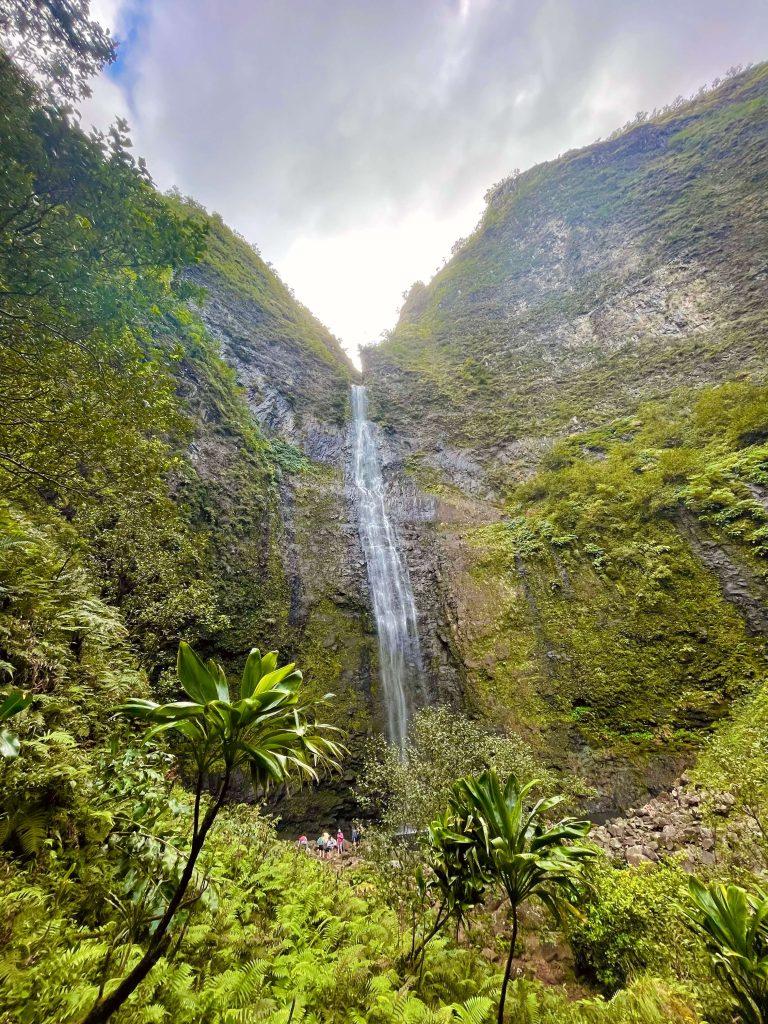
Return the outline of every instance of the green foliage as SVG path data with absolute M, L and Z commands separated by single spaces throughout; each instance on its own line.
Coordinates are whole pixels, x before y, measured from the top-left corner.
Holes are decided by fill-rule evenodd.
M 102 1024 L 113 1017 L 169 951 L 169 931 L 191 886 L 195 884 L 195 870 L 206 840 L 222 808 L 234 770 L 248 767 L 256 791 L 266 791 L 272 784 L 288 782 L 295 774 L 317 781 L 319 770 L 338 770 L 343 747 L 328 735 L 331 728 L 310 718 L 311 708 L 299 701 L 302 676 L 293 663 L 277 670 L 278 651 L 271 651 L 262 658 L 259 649 L 252 649 L 243 670 L 239 700 L 231 704 L 228 682 L 222 667 L 210 659 L 205 665 L 186 642 L 179 643 L 176 672 L 189 700 L 162 705 L 137 696 L 128 700 L 118 709 L 123 715 L 153 723 L 145 737 L 145 742 L 170 731 L 179 736 L 190 754 L 196 770 L 190 848 L 186 858 L 174 851 L 170 864 L 179 872 L 166 903 L 151 920 L 153 924 L 143 953 L 122 978 L 106 984 L 106 973 L 96 1000 L 83 1019 L 83 1024 Z M 203 786 L 213 771 L 220 771 L 224 778 L 215 785 L 215 795 L 207 808 L 203 807 Z M 113 899 L 129 925 L 137 919 L 132 904 Z M 123 970 L 129 965 L 124 957 Z
M 731 994 L 735 1008 L 744 1024 L 764 1024 L 768 1017 L 768 895 L 760 889 L 750 894 L 739 886 L 714 883 L 706 886 L 692 876 L 689 882 L 690 896 L 688 919 L 695 932 L 702 936 L 719 978 Z
M 0 670 L 10 674 L 20 687 L 36 696 L 36 705 L 48 722 L 47 713 L 66 713 L 68 729 L 79 738 L 103 734 L 103 723 L 95 712 L 97 707 L 119 701 L 129 689 L 141 686 L 127 650 L 125 629 L 114 610 L 101 601 L 90 578 L 66 542 L 71 538 L 64 534 L 64 546 L 52 528 L 34 526 L 31 520 L 0 503 Z
M 252 649 L 244 667 L 238 701 L 232 702 L 226 676 L 222 667 L 210 659 L 205 665 L 187 643 L 179 643 L 177 666 L 178 677 L 189 700 L 161 705 L 154 701 L 136 697 L 125 702 L 119 710 L 125 715 L 152 723 L 145 740 L 170 731 L 177 733 L 188 747 L 198 773 L 198 788 L 209 771 L 223 770 L 227 780 L 239 767 L 249 768 L 255 789 L 263 791 L 296 775 L 318 781 L 318 769 L 338 770 L 344 748 L 327 734 L 339 731 L 310 717 L 311 708 L 299 701 L 303 675 L 292 663 L 277 669 L 278 651 L 272 651 L 262 657 L 258 649 Z
M 584 886 L 577 902 L 581 914 L 569 923 L 569 934 L 579 970 L 596 981 L 605 992 L 612 994 L 635 978 L 647 973 L 662 977 L 690 980 L 698 974 L 694 946 L 679 908 L 686 892 L 687 880 L 683 870 L 673 865 L 642 865 L 635 867 L 616 867 L 602 857 L 591 864 L 588 885 Z
M 640 406 L 636 416 L 561 441 L 549 452 L 540 471 L 511 493 L 506 523 L 475 529 L 471 536 L 478 556 L 470 575 L 488 592 L 487 602 L 497 610 L 485 633 L 472 638 L 473 684 L 481 707 L 509 704 L 532 725 L 548 721 L 574 724 L 591 745 L 619 748 L 624 737 L 632 744 L 634 760 L 670 742 L 682 749 L 727 711 L 731 702 L 754 688 L 764 676 L 764 641 L 744 624 L 743 610 L 725 598 L 707 560 L 717 559 L 732 579 L 743 579 L 743 591 L 760 599 L 767 568 L 762 546 L 767 515 L 761 499 L 765 471 L 768 392 L 764 386 L 735 383 Z M 481 668 L 489 654 L 501 663 L 487 680 Z M 503 643 L 510 653 L 503 659 L 496 654 Z
M 764 860 L 768 859 L 768 687 L 763 683 L 752 696 L 744 699 L 734 706 L 731 717 L 722 723 L 703 748 L 693 772 L 693 777 L 716 792 L 728 792 L 734 799 L 734 820 L 730 821 L 729 838 L 746 847 L 742 852 L 750 864 L 758 853 Z M 741 843 L 735 826 L 739 815 L 757 827 L 750 830 L 747 843 Z
M 19 847 L 27 855 L 38 854 L 46 842 L 55 846 L 65 842 L 76 846 L 102 834 L 103 823 L 99 809 L 89 802 L 94 795 L 94 773 L 90 756 L 93 746 L 103 739 L 109 727 L 102 711 L 145 685 L 127 650 L 126 632 L 114 611 L 102 602 L 76 556 L 61 547 L 51 527 L 35 527 L 30 520 L 0 504 L 0 666 L 34 701 L 14 722 L 14 731 L 19 735 L 22 757 L 0 761 L 0 846 Z
M 428 956 L 422 989 L 414 993 L 413 980 L 400 973 L 397 923 L 369 873 L 342 877 L 332 883 L 325 866 L 281 844 L 254 812 L 244 807 L 223 810 L 210 847 L 212 870 L 207 895 L 216 897 L 206 905 L 191 904 L 177 933 L 173 957 L 163 958 L 116 1019 L 127 1024 L 170 1016 L 181 1024 L 200 1021 L 265 1020 L 277 1023 L 292 1019 L 343 1024 L 351 1020 L 383 1024 L 487 1020 L 490 1001 L 485 992 L 492 979 L 484 965 L 464 951 L 438 947 Z M 92 873 L 90 905 L 101 919 L 84 928 L 73 915 L 86 913 L 83 900 L 78 911 L 79 881 L 15 872 L 0 893 L 4 946 L 0 962 L 0 1014 L 23 1024 L 39 1024 L 53 1018 L 69 1023 L 85 1012 L 95 997 L 106 956 L 123 958 L 125 934 L 113 901 L 95 899 L 103 891 Z M 137 785 L 141 772 L 134 765 L 132 784 Z M 130 846 L 124 855 L 133 858 Z
M 525 781 L 538 777 L 550 788 L 554 785 L 553 777 L 537 760 L 526 743 L 513 732 L 493 732 L 482 724 L 444 706 L 423 708 L 414 715 L 403 751 L 380 740 L 370 741 L 357 784 L 357 795 L 362 807 L 371 813 L 389 836 L 404 828 L 422 830 L 445 808 L 454 784 L 466 774 L 493 767 L 504 782 L 512 774 Z
M 509 951 L 499 1003 L 498 1022 L 503 1024 L 506 994 L 516 949 L 519 907 L 535 897 L 558 919 L 567 904 L 563 898 L 577 894 L 576 884 L 584 864 L 596 852 L 580 843 L 589 832 L 590 822 L 564 818 L 554 823 L 546 819 L 563 798 L 558 796 L 539 799 L 531 808 L 526 805 L 526 797 L 537 782 L 530 781 L 522 787 L 514 775 L 510 775 L 503 788 L 495 771 L 490 770 L 458 781 L 453 787 L 446 817 L 430 826 L 430 837 L 437 850 L 438 884 L 445 902 L 470 899 L 476 902 L 484 884 L 499 884 L 508 899 L 512 913 L 512 931 Z
M 25 696 L 21 690 L 12 690 L 5 698 L 0 700 L 0 723 L 7 721 L 23 711 L 30 704 L 32 699 L 29 695 Z M 0 757 L 9 758 L 18 756 L 20 745 L 18 735 L 5 725 L 0 730 Z
M 471 847 L 478 870 L 486 875 L 488 880 L 500 882 L 513 910 L 535 895 L 557 918 L 560 913 L 559 893 L 575 893 L 574 880 L 579 876 L 583 862 L 594 855 L 594 851 L 579 843 L 589 832 L 590 823 L 566 817 L 555 823 L 547 822 L 548 815 L 563 799 L 558 796 L 541 798 L 531 807 L 526 807 L 526 796 L 537 783 L 533 780 L 522 786 L 512 774 L 502 787 L 496 771 L 490 770 L 458 781 L 453 788 L 448 807 L 451 814 L 447 828 L 444 822 L 436 822 L 434 830 L 443 840 L 450 838 L 458 845 Z
M 90 19 L 88 0 L 70 0 L 66 3 L 52 3 L 45 0 L 3 0 L 0 4 L 0 45 L 14 53 L 16 61 L 32 72 L 40 83 L 53 98 L 73 99 L 90 93 L 87 81 L 116 58 L 115 44 L 100 24 Z
M 56 107 L 35 107 L 31 88 L 4 56 L 0 65 L 0 91 L 5 111 L 0 144 L 7 170 L 0 193 L 4 210 L 0 315 L 0 383 L 4 392 L 3 443 L 0 458 L 6 495 L 44 492 L 51 503 L 97 499 L 115 491 L 140 487 L 153 494 L 152 479 L 168 470 L 168 449 L 160 438 L 183 428 L 174 395 L 169 353 L 152 338 L 152 326 L 175 301 L 171 271 L 201 255 L 204 232 L 194 223 L 175 216 L 131 158 L 124 129 L 116 127 L 108 137 L 83 135 Z
M 510 987 L 508 1006 L 512 1009 L 511 1018 L 517 1024 L 697 1024 L 701 1020 L 690 993 L 680 986 L 662 982 L 648 977 L 639 979 L 608 1001 L 599 998 L 589 998 L 571 1002 L 558 990 L 517 980 Z

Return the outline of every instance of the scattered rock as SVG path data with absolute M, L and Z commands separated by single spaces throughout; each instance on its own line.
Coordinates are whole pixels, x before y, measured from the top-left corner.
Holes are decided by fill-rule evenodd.
M 684 853 L 683 867 L 689 871 L 694 871 L 701 867 L 712 867 L 715 863 L 715 837 L 712 829 L 703 823 L 705 806 L 720 817 L 728 817 L 736 802 L 731 793 L 708 794 L 696 786 L 691 786 L 688 775 L 683 775 L 672 789 L 649 801 L 638 809 L 630 808 L 626 817 L 613 819 L 592 829 L 591 838 L 613 856 L 632 865 L 648 862 L 657 862 L 661 857 Z

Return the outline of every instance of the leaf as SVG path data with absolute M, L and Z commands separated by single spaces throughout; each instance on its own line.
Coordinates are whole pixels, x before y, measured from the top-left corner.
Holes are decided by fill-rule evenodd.
M 21 690 L 13 690 L 0 705 L 0 721 L 4 721 L 9 719 L 23 710 L 31 704 L 32 700 L 32 695 L 25 696 Z
M 223 667 L 210 658 L 206 663 L 206 667 L 214 680 L 217 691 L 218 699 L 222 701 L 229 701 L 229 689 Z
M 256 689 L 262 674 L 262 660 L 260 652 L 258 648 L 253 648 L 248 657 L 243 672 L 241 684 L 241 698 L 248 698 L 252 696 Z
M 217 682 L 197 655 L 185 641 L 180 641 L 177 659 L 177 672 L 180 680 L 185 690 L 194 701 L 200 704 L 206 704 L 219 698 Z
M 5 727 L 0 730 L 0 756 L 10 759 L 18 756 L 20 749 L 20 741 L 18 735 Z
M 278 655 L 278 651 L 271 651 L 262 657 L 261 670 L 262 676 L 270 672 L 274 671 L 277 665 Z

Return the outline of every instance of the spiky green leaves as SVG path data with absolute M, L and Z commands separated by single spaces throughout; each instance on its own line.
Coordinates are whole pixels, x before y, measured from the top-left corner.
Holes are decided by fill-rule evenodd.
M 561 801 L 560 797 L 543 798 L 529 808 L 525 800 L 536 781 L 521 787 L 513 774 L 502 788 L 496 771 L 486 770 L 477 775 L 469 775 L 454 784 L 446 814 L 429 828 L 434 847 L 433 869 L 446 900 L 453 891 L 457 898 L 479 900 L 484 887 L 495 882 L 501 885 L 509 900 L 513 915 L 513 930 L 499 1003 L 498 1022 L 503 1022 L 505 1000 L 515 949 L 518 907 L 532 897 L 537 897 L 557 918 L 568 905 L 563 897 L 572 895 L 584 861 L 593 856 L 594 851 L 578 842 L 589 834 L 590 822 L 567 818 L 550 824 L 549 813 Z
M 713 883 L 707 886 L 691 876 L 689 883 L 691 905 L 683 909 L 691 928 L 703 939 L 718 977 L 728 989 L 744 1024 L 765 1024 L 768 1020 L 768 893 L 757 888 L 752 894 L 738 886 Z
M 518 905 L 534 895 L 555 911 L 559 901 L 552 898 L 559 891 L 569 894 L 585 860 L 594 855 L 593 851 L 580 843 L 589 832 L 590 822 L 566 818 L 550 824 L 549 814 L 561 801 L 560 796 L 541 799 L 528 808 L 526 798 L 536 782 L 521 787 L 513 775 L 503 788 L 495 771 L 485 771 L 476 776 L 469 776 L 454 785 L 449 804 L 454 833 L 471 842 L 481 871 L 500 882 L 513 905 Z
M 313 718 L 314 706 L 302 704 L 300 698 L 302 675 L 292 663 L 277 669 L 278 652 L 274 651 L 262 656 L 257 649 L 251 650 L 242 676 L 239 701 L 231 702 L 229 688 L 223 668 L 210 660 L 204 664 L 187 643 L 179 644 L 177 665 L 180 682 L 191 700 L 160 705 L 153 701 L 133 698 L 119 708 L 122 713 L 152 723 L 145 738 L 150 739 L 164 732 L 173 731 L 187 742 L 199 771 L 206 772 L 218 766 L 229 771 L 239 767 L 247 768 L 256 787 L 263 790 L 295 777 L 316 780 L 321 770 L 336 770 L 345 750 L 332 735 L 339 731 Z

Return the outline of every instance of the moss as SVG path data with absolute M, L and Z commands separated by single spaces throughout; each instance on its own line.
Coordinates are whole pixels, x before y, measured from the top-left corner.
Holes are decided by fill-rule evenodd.
M 375 670 L 375 636 L 366 606 L 361 603 L 356 584 L 348 578 L 348 541 L 343 528 L 347 514 L 342 473 L 335 468 L 315 465 L 292 481 L 290 524 L 298 561 L 293 570 L 301 581 L 302 593 L 294 597 L 296 625 L 295 650 L 311 693 L 319 697 L 328 692 L 336 694 L 329 712 L 336 724 L 353 734 L 369 732 L 372 722 L 372 705 L 374 700 L 370 680 Z
M 460 540 L 469 551 L 465 567 L 454 566 L 451 585 L 458 597 L 461 634 L 471 698 L 481 712 L 562 743 L 563 735 L 578 736 L 590 746 L 627 754 L 634 763 L 643 753 L 689 751 L 729 709 L 733 701 L 752 690 L 766 673 L 766 639 L 749 633 L 738 608 L 724 597 L 718 581 L 691 549 L 681 519 L 681 508 L 700 517 L 713 539 L 734 548 L 758 578 L 766 577 L 768 508 L 749 491 L 767 480 L 768 448 L 760 442 L 768 429 L 768 387 L 736 383 L 703 391 L 693 403 L 681 392 L 668 401 L 640 406 L 637 415 L 567 439 L 553 448 L 539 473 L 512 492 L 505 523 L 462 528 Z
M 764 364 L 764 296 L 755 273 L 753 254 L 762 248 L 768 178 L 768 144 L 764 129 L 768 79 L 764 65 L 726 82 L 721 88 L 600 143 L 535 168 L 494 188 L 482 223 L 451 260 L 405 307 L 399 323 L 384 343 L 363 353 L 373 392 L 382 389 L 378 408 L 391 426 L 419 436 L 434 434 L 481 452 L 521 437 L 557 435 L 632 412 L 643 398 L 667 395 L 683 381 L 695 387 L 745 374 L 762 375 Z M 618 315 L 631 319 L 633 292 L 646 290 L 660 272 L 659 288 L 689 301 L 698 295 L 706 308 L 676 329 L 658 329 L 640 308 L 635 322 L 610 323 Z M 707 266 L 707 277 L 697 272 L 698 261 Z

